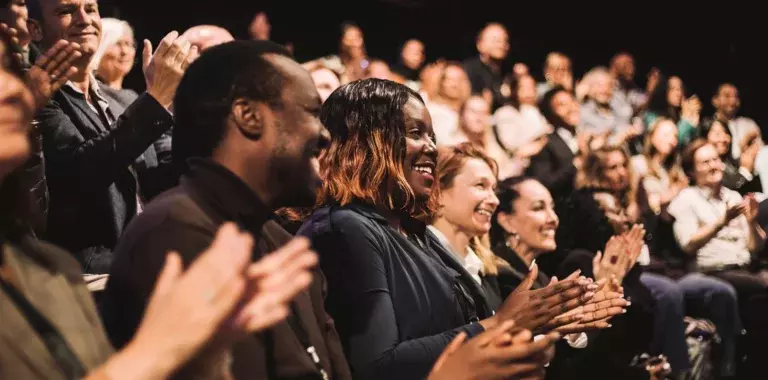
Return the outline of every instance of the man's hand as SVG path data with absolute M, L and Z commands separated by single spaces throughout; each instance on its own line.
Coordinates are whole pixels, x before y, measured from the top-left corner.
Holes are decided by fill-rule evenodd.
M 26 72 L 26 80 L 35 100 L 36 106 L 39 109 L 46 105 L 57 91 L 78 72 L 78 68 L 73 66 L 74 62 L 81 57 L 80 46 L 76 43 L 72 43 L 64 40 L 60 40 L 51 48 L 37 59 L 33 66 Z
M 197 48 L 184 38 L 179 36 L 178 32 L 172 31 L 162 39 L 156 51 L 152 51 L 152 43 L 148 40 L 144 40 L 143 61 L 143 67 L 147 88 L 147 92 L 166 108 L 170 108 L 178 86 L 185 70 L 199 56 Z

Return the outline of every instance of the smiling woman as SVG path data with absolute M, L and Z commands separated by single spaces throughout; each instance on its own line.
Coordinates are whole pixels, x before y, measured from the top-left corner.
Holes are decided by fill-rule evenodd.
M 384 80 L 370 79 L 350 83 L 333 92 L 322 106 L 321 119 L 331 134 L 331 143 L 320 163 L 325 182 L 319 196 L 320 205 L 298 232 L 309 237 L 321 258 L 320 263 L 328 282 L 327 309 L 334 319 L 355 378 L 378 379 L 424 379 L 439 354 L 455 336 L 464 331 L 471 337 L 484 329 L 478 321 L 491 315 L 470 275 L 460 276 L 464 271 L 460 263 L 427 231 L 425 223 L 434 213 L 438 190 L 435 172 L 437 157 L 431 118 L 420 96 L 405 86 Z

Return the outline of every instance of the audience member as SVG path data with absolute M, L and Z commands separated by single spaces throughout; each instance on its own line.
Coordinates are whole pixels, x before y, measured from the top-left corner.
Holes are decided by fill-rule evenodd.
M 407 87 L 387 81 L 369 79 L 342 86 L 323 105 L 322 120 L 331 133 L 331 145 L 321 158 L 321 170 L 325 179 L 319 200 L 320 206 L 304 224 L 298 234 L 308 235 L 321 256 L 321 267 L 329 283 L 327 306 L 336 323 L 354 376 L 369 379 L 418 379 L 426 377 L 439 355 L 456 335 L 463 333 L 474 336 L 509 319 L 515 319 L 518 326 L 534 330 L 554 319 L 553 310 L 569 311 L 590 300 L 585 295 L 589 284 L 586 280 L 573 278 L 545 290 L 547 304 L 529 324 L 518 314 L 523 303 L 508 300 L 494 313 L 486 308 L 482 294 L 475 291 L 477 284 L 465 271 L 451 253 L 445 250 L 424 223 L 435 211 L 438 184 L 434 177 L 437 155 L 430 117 L 420 97 Z M 529 292 L 523 292 L 523 297 L 530 297 Z
M 336 73 L 341 79 L 342 84 L 348 83 L 363 78 L 365 70 L 369 65 L 362 31 L 359 26 L 351 22 L 344 22 L 341 26 L 341 32 L 338 55 L 331 55 L 308 62 L 302 65 L 309 71 L 318 66 L 323 66 L 330 69 Z
M 39 112 L 36 118 L 43 137 L 47 177 L 51 196 L 47 236 L 52 242 L 70 250 L 75 255 L 87 274 L 103 274 L 108 272 L 111 262 L 111 252 L 126 225 L 143 207 L 141 187 L 161 187 L 156 184 L 142 185 L 142 175 L 133 168 L 135 160 L 172 126 L 173 118 L 167 109 L 171 104 L 176 87 L 186 67 L 196 56 L 196 49 L 174 32 L 168 34 L 153 55 L 150 42 L 145 41 L 144 70 L 148 85 L 146 91 L 117 118 L 102 94 L 101 85 L 87 69 L 99 45 L 101 36 L 101 21 L 96 0 L 80 0 L 68 3 L 66 10 L 71 17 L 60 17 L 60 9 L 66 0 L 34 0 L 29 2 L 31 23 L 40 26 L 31 29 L 33 37 L 46 50 L 62 39 L 79 44 L 82 56 L 74 64 L 78 71 L 53 97 L 52 101 Z
M 723 183 L 723 165 L 716 147 L 704 139 L 696 139 L 682 153 L 682 167 L 691 180 L 691 186 L 683 190 L 669 205 L 668 212 L 675 219 L 674 226 L 675 236 L 682 250 L 693 258 L 695 270 L 722 279 L 733 285 L 738 295 L 739 309 L 742 317 L 748 315 L 748 307 L 751 297 L 765 294 L 766 282 L 762 277 L 749 271 L 749 265 L 752 260 L 752 255 L 761 252 L 766 238 L 765 232 L 756 221 L 758 202 L 752 194 L 743 197 L 737 192 L 726 188 Z M 749 331 L 748 319 L 744 319 Z
M 399 62 L 395 65 L 392 68 L 393 73 L 403 78 L 405 84 L 416 91 L 420 91 L 419 78 L 419 74 L 425 62 L 425 48 L 423 43 L 417 39 L 410 39 L 404 43 L 400 53 Z
M 573 75 L 571 62 L 569 57 L 562 53 L 558 52 L 550 52 L 546 57 L 543 69 L 543 74 L 546 82 L 539 83 L 536 88 L 538 100 L 547 92 L 556 86 L 560 86 L 569 91 L 573 91 Z
M 337 89 L 340 85 L 339 77 L 331 70 L 324 67 L 318 67 L 310 71 L 310 74 L 317 90 L 323 102 L 329 97 L 331 93 Z
M 270 40 L 271 32 L 271 25 L 268 19 L 266 12 L 257 12 L 254 17 L 249 27 L 249 32 L 252 40 Z
M 123 81 L 133 67 L 136 56 L 136 45 L 133 30 L 127 22 L 118 19 L 106 18 L 102 20 L 102 38 L 98 48 L 91 62 L 91 66 L 97 79 L 106 85 L 99 87 L 106 95 L 114 100 L 123 111 L 139 97 L 135 91 L 123 88 Z M 122 114 L 121 110 L 117 113 Z
M 712 104 L 715 109 L 715 113 L 712 119 L 727 121 L 727 126 L 733 138 L 732 153 L 733 158 L 738 159 L 742 153 L 741 149 L 747 137 L 757 132 L 758 138 L 758 145 L 763 146 L 764 144 L 760 135 L 760 127 L 750 118 L 738 115 L 739 110 L 741 105 L 741 101 L 737 87 L 730 83 L 723 83 L 718 88 L 712 99 Z
M 554 131 L 539 111 L 536 102 L 535 80 L 530 75 L 509 75 L 505 81 L 510 89 L 510 95 L 506 103 L 493 114 L 494 128 L 499 143 L 507 152 L 518 153 L 527 158 L 540 150 L 545 141 L 543 137 Z
M 17 197 L 27 190 L 18 179 L 17 170 L 31 152 L 27 136 L 34 112 L 34 102 L 30 92 L 21 81 L 21 70 L 12 58 L 5 34 L 0 42 L 0 80 L 3 84 L 0 94 L 0 106 L 5 117 L 0 122 L 0 138 L 4 142 L 0 148 L 0 297 L 3 306 L 0 310 L 0 333 L 5 339 L 0 340 L 0 377 L 11 379 L 98 379 L 167 378 L 191 356 L 215 338 L 218 344 L 228 346 L 246 334 L 262 330 L 285 318 L 289 300 L 312 280 L 308 268 L 316 262 L 316 256 L 308 250 L 308 245 L 289 247 L 259 263 L 248 266 L 252 238 L 230 225 L 223 227 L 198 261 L 183 273 L 178 255 L 161 253 L 165 262 L 158 285 L 154 289 L 137 335 L 125 349 L 114 354 L 104 333 L 93 302 L 83 281 L 78 264 L 69 253 L 28 236 L 27 204 Z
M 686 98 L 685 88 L 682 81 L 679 77 L 673 76 L 668 78 L 660 76 L 657 84 L 654 89 L 650 94 L 646 109 L 643 115 L 643 121 L 647 130 L 657 118 L 662 117 L 669 119 L 677 124 L 677 130 L 678 144 L 683 146 L 690 142 L 696 135 L 696 129 L 699 125 L 701 107 L 701 103 L 696 95 Z
M 614 87 L 614 93 L 619 103 L 624 107 L 627 105 L 631 107 L 634 113 L 640 110 L 646 103 L 646 94 L 639 88 L 635 82 L 635 66 L 634 57 L 630 54 L 626 52 L 622 52 L 617 54 L 611 59 L 609 67 L 611 75 L 615 80 Z
M 501 87 L 504 76 L 502 69 L 503 63 L 509 52 L 509 38 L 506 28 L 498 23 L 489 23 L 478 34 L 476 45 L 479 56 L 464 61 L 464 67 L 471 83 L 472 93 L 482 95 L 491 104 L 494 111 L 503 104 L 503 96 L 501 92 Z
M 757 192 L 762 192 L 762 187 L 760 179 L 755 173 L 756 158 L 760 149 L 759 134 L 755 131 L 747 133 L 741 145 L 732 137 L 732 133 L 725 120 L 712 120 L 704 123 L 700 130 L 701 136 L 709 142 L 716 150 L 724 166 L 722 183 L 726 188 L 737 191 L 742 195 Z M 731 153 L 737 145 L 740 145 L 740 155 L 736 160 Z
M 448 62 L 443 65 L 436 93 L 434 97 L 430 97 L 427 103 L 427 109 L 431 116 L 434 127 L 437 143 L 441 145 L 448 145 L 453 143 L 453 136 L 458 132 L 460 120 L 460 112 L 465 103 L 471 95 L 471 85 L 465 71 L 458 63 L 452 62 Z
M 641 134 L 642 130 L 631 124 L 633 111 L 631 107 L 618 101 L 614 94 L 614 79 L 605 68 L 595 68 L 588 74 L 590 77 L 588 85 L 587 99 L 582 106 L 580 128 L 591 134 L 609 134 L 613 143 L 619 145 Z
M 579 150 L 579 146 L 576 137 L 576 129 L 580 122 L 580 107 L 570 92 L 559 86 L 547 92 L 542 98 L 539 105 L 539 109 L 550 125 L 554 127 L 554 132 L 550 133 L 546 144 L 542 150 L 531 157 L 530 162 L 525 174 L 530 177 L 535 178 L 545 186 L 556 200 L 569 194 L 573 191 L 577 171 L 574 161 Z
M 221 27 L 213 25 L 197 25 L 189 29 L 182 34 L 182 38 L 190 42 L 193 46 L 197 47 L 198 53 L 214 46 L 235 40 L 229 31 Z
M 317 165 L 317 155 L 327 142 L 327 134 L 317 118 L 321 103 L 308 73 L 292 60 L 281 46 L 265 41 L 239 41 L 224 44 L 207 50 L 189 69 L 181 83 L 174 101 L 177 124 L 174 135 L 173 150 L 175 159 L 184 164 L 183 175 L 179 186 L 161 196 L 132 222 L 115 250 L 115 259 L 107 289 L 105 313 L 107 329 L 114 344 L 120 348 L 131 338 L 143 315 L 146 302 L 162 268 L 163 251 L 177 251 L 186 265 L 195 260 L 201 248 L 210 243 L 214 231 L 223 223 L 232 220 L 259 239 L 252 254 L 256 260 L 291 240 L 291 235 L 270 219 L 273 210 L 286 206 L 308 206 L 314 202 L 314 192 L 320 181 Z M 335 332 L 323 306 L 323 279 L 318 273 L 314 282 L 291 303 L 288 320 L 261 334 L 251 336 L 232 348 L 214 345 L 186 365 L 179 376 L 213 376 L 230 369 L 235 378 L 306 377 L 351 378 Z

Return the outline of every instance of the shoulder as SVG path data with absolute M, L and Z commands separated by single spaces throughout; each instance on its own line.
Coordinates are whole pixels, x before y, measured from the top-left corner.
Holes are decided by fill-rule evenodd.
M 631 157 L 631 161 L 632 167 L 638 177 L 643 177 L 647 174 L 648 170 L 648 165 L 645 156 L 641 155 L 636 155 Z
M 26 236 L 13 246 L 18 252 L 54 272 L 59 273 L 65 276 L 69 282 L 76 283 L 82 282 L 82 268 L 75 258 L 69 252 L 54 245 L 43 241 L 38 240 L 30 236 Z
M 734 190 L 729 189 L 723 186 L 722 190 L 724 194 L 724 199 L 728 202 L 739 202 L 743 199 L 742 195 L 738 192 Z
M 676 213 L 680 208 L 692 206 L 693 201 L 696 197 L 700 196 L 697 189 L 693 187 L 687 187 L 679 192 L 675 198 L 670 202 L 668 210 L 672 214 Z

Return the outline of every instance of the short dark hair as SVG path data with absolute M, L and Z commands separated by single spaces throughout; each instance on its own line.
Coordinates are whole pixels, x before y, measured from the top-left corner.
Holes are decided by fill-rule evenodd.
M 226 120 L 231 111 L 231 106 L 236 98 L 245 98 L 266 103 L 270 105 L 279 105 L 282 92 L 286 79 L 284 73 L 263 57 L 266 53 L 290 57 L 290 53 L 281 46 L 269 41 L 234 41 L 207 49 L 187 70 L 178 87 L 174 101 L 175 126 L 173 133 L 172 153 L 176 167 L 183 171 L 187 159 L 191 157 L 210 157 L 223 138 L 226 127 Z

